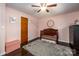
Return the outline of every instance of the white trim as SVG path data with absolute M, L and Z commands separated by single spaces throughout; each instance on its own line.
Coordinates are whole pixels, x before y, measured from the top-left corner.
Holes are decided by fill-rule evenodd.
M 69 41 L 57 40 L 61 42 L 69 43 Z

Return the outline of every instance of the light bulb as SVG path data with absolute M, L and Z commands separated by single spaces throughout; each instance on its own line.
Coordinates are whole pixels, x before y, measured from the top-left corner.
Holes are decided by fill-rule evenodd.
M 46 7 L 41 7 L 41 10 L 44 11 L 46 10 Z

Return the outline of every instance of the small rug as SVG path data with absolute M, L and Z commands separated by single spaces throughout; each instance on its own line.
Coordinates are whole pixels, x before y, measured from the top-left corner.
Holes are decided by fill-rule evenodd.
M 32 42 L 22 47 L 27 50 L 31 53 L 36 56 L 72 56 L 73 54 L 71 49 L 69 48 L 71 47 L 68 47 L 60 45 L 54 43 L 50 43 L 40 40 L 36 40 Z

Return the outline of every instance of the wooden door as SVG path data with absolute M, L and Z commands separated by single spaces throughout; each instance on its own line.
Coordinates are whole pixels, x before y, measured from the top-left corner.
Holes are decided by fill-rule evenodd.
M 21 46 L 22 46 L 28 43 L 28 19 L 24 17 L 21 17 Z

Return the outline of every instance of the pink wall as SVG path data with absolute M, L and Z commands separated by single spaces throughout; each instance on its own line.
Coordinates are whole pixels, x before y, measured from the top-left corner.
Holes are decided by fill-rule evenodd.
M 40 33 L 40 29 L 41 30 L 45 28 L 48 28 L 46 23 L 48 23 L 46 22 L 50 19 L 54 20 L 55 24 L 54 27 L 51 28 L 55 28 L 58 29 L 59 33 L 59 41 L 68 42 L 69 42 L 69 26 L 73 24 L 74 22 L 74 20 L 78 19 L 79 21 L 79 11 L 76 12 L 74 12 L 66 14 L 59 15 L 55 16 L 47 17 L 40 19 L 39 24 L 39 28 L 38 33 Z
M 21 30 L 20 26 L 21 28 L 20 24 L 21 26 L 20 19 L 21 21 L 21 16 L 29 18 L 28 19 L 28 40 L 31 40 L 37 37 L 37 32 L 38 34 L 37 29 L 37 19 L 32 16 L 29 15 L 25 13 L 10 7 L 6 6 L 6 14 L 7 12 L 6 17 L 6 53 L 12 52 L 13 51 L 19 48 L 20 48 L 20 42 L 21 38 L 20 40 L 21 36 L 21 32 L 20 34 Z M 10 17 L 15 17 L 16 18 L 15 23 L 10 23 L 9 19 L 10 21 Z
M 6 54 L 5 53 L 5 24 L 6 26 L 5 21 L 5 13 L 6 15 L 5 8 L 5 4 L 4 3 L 0 3 L 0 55 Z
M 29 38 L 28 36 L 29 40 L 30 40 L 37 37 L 37 24 L 36 26 L 37 22 L 37 19 L 32 16 L 29 15 L 25 13 L 15 9 L 7 6 L 6 9 L 7 15 L 5 16 L 7 16 L 6 20 L 8 21 L 6 22 L 7 26 L 6 31 L 7 29 L 6 33 L 7 31 L 6 37 L 6 39 L 7 37 L 6 42 L 8 42 L 16 40 L 20 40 L 20 22 L 21 18 L 20 20 L 21 16 L 27 17 L 28 19 L 28 34 Z M 12 23 L 9 22 L 9 18 L 12 17 L 16 17 L 16 22 L 12 24 Z

